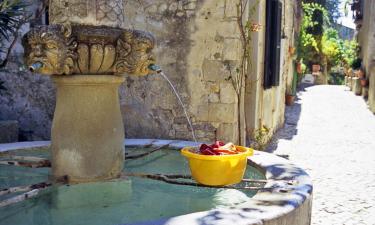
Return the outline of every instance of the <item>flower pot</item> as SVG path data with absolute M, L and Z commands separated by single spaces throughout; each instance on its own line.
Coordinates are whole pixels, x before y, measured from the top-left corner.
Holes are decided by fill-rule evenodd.
M 286 96 L 286 100 L 284 101 L 286 101 L 286 105 L 290 106 L 294 104 L 295 96 L 296 95 L 291 95 L 287 94 Z
M 289 53 L 292 57 L 295 53 L 296 49 L 295 47 L 289 47 Z
M 367 87 L 368 85 L 368 80 L 365 78 L 361 78 L 360 81 L 362 87 Z
M 313 64 L 315 65 L 312 65 L 312 72 L 315 73 L 319 72 L 321 70 L 321 66 L 317 64 Z
M 363 70 L 361 69 L 360 69 L 356 71 L 356 76 L 361 79 L 365 78 L 365 74 Z
M 303 73 L 302 68 L 302 63 L 297 63 L 296 66 L 296 70 L 298 74 L 302 74 Z

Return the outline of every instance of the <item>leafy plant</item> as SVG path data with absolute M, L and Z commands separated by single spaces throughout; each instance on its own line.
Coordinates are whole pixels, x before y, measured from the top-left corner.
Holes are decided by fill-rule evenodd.
M 253 134 L 255 142 L 254 141 L 251 145 L 252 148 L 259 150 L 265 150 L 265 149 L 267 146 L 270 134 L 270 129 L 265 126 L 262 126 L 262 127 L 254 131 L 254 134 Z
M 356 59 L 358 58 L 359 46 L 358 42 L 355 40 L 350 41 L 346 40 L 347 41 L 344 41 L 342 48 L 342 59 L 345 67 L 352 67 L 353 64 Z
M 10 40 L 10 35 L 16 30 L 20 23 L 24 22 L 23 21 L 27 4 L 19 0 L 3 0 L 0 4 L 0 35 L 1 39 L 0 40 L 3 41 L 3 38 L 8 41 Z
M 23 24 L 32 16 L 27 13 L 26 9 L 28 5 L 25 1 L 17 0 L 2 0 L 0 3 L 0 53 L 5 53 L 2 56 L 2 61 L 0 64 L 0 68 L 5 67 L 8 61 L 8 58 L 10 54 L 12 49 L 16 43 L 18 38 L 18 31 Z M 10 43 L 5 46 L 4 43 L 6 41 Z
M 325 27 L 330 24 L 328 15 L 328 11 L 321 5 L 316 3 L 302 3 L 302 7 L 304 12 L 301 29 L 300 36 L 298 43 L 298 58 L 302 58 L 306 61 L 312 64 L 321 62 L 322 56 L 322 38 L 324 31 Z
M 260 0 L 255 1 L 252 6 L 248 7 L 250 3 L 249 4 L 249 0 L 238 0 L 236 5 L 237 9 L 236 19 L 240 34 L 241 46 L 242 51 L 239 65 L 233 73 L 232 68 L 229 62 L 224 62 L 225 65 L 231 76 L 227 80 L 231 82 L 237 97 L 237 115 L 238 125 L 237 129 L 238 135 L 238 144 L 245 145 L 246 143 L 246 139 L 243 135 L 242 131 L 246 130 L 245 115 L 243 110 L 246 78 L 251 66 L 252 45 L 251 38 L 252 32 L 256 32 L 260 30 L 262 26 L 247 19 L 249 15 L 254 14 L 256 10 Z
M 301 58 L 310 65 L 313 64 L 320 64 L 330 72 L 331 68 L 339 65 L 347 68 L 353 65 L 358 66 L 356 59 L 358 56 L 358 44 L 355 40 L 351 41 L 341 39 L 339 36 L 338 31 L 331 27 L 332 15 L 331 9 L 327 6 L 327 1 L 324 8 L 322 5 L 315 3 L 303 3 L 304 16 L 303 19 L 301 33 L 298 46 L 299 58 Z M 330 0 L 330 6 L 335 5 L 334 0 Z M 316 15 L 321 16 L 321 18 L 315 19 Z

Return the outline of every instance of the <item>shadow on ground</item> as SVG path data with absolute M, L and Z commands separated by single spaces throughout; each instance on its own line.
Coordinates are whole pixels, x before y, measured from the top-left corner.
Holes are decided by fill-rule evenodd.
M 280 139 L 288 140 L 292 140 L 295 135 L 297 135 L 298 130 L 297 128 L 298 122 L 300 118 L 302 107 L 300 96 L 303 92 L 305 92 L 307 88 L 308 88 L 314 85 L 310 84 L 307 84 L 303 83 L 298 86 L 296 99 L 294 105 L 290 106 L 286 106 L 285 111 L 285 119 L 284 126 L 276 132 L 267 148 L 266 147 L 266 152 L 273 153 L 277 149 L 279 142 Z

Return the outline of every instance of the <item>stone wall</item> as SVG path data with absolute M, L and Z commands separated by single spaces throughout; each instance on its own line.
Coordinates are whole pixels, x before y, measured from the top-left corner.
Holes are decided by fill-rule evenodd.
M 55 100 L 55 92 L 52 84 L 50 78 L 28 72 L 23 64 L 23 48 L 21 44 L 21 38 L 29 29 L 30 24 L 25 24 L 20 30 L 18 34 L 19 38 L 11 53 L 8 64 L 5 68 L 0 69 L 0 83 L 2 83 L 0 90 L 0 120 L 16 120 L 19 124 L 19 141 L 34 140 L 46 140 L 50 139 L 50 133 L 51 123 L 53 116 Z M 29 9 L 30 12 L 36 11 L 39 0 L 28 1 L 30 2 L 34 2 Z M 41 22 L 43 18 L 38 18 L 39 21 L 35 20 L 33 22 Z M 4 42 L 5 47 L 10 44 Z
M 167 75 L 175 85 L 187 107 L 199 140 L 212 140 L 216 139 L 233 140 L 236 118 L 236 97 L 231 82 L 226 80 L 230 75 L 225 65 L 229 63 L 234 64 L 239 60 L 239 53 L 240 43 L 237 30 L 235 4 L 231 0 L 209 1 L 199 1 L 155 0 L 144 1 L 127 1 L 125 13 L 130 27 L 147 30 L 155 34 L 158 41 L 157 60 Z M 160 76 L 155 75 L 143 78 L 128 77 L 126 84 L 122 91 L 123 99 L 122 103 L 125 121 L 126 133 L 128 137 L 157 137 L 177 139 L 192 139 L 191 135 L 182 109 L 167 82 Z
M 368 102 L 371 110 L 375 113 L 375 28 L 373 25 L 375 21 L 375 1 L 364 1 L 364 15 L 363 19 L 360 23 L 360 29 L 358 33 L 358 40 L 361 47 L 361 57 L 363 60 L 363 65 L 366 72 L 366 76 L 370 79 Z
M 240 59 L 241 45 L 236 17 L 236 1 L 230 0 L 193 0 L 189 1 L 177 0 L 125 0 L 125 27 L 150 31 L 155 35 L 158 43 L 155 50 L 157 61 L 176 88 L 186 106 L 196 132 L 197 138 L 202 141 L 211 141 L 217 139 L 227 141 L 237 140 L 237 99 L 232 83 L 228 79 L 235 71 Z M 193 139 L 182 108 L 167 82 L 159 74 L 145 77 L 126 76 L 126 82 L 120 88 L 121 104 L 127 138 Z M 0 79 L 5 80 L 6 94 L 2 92 L 0 96 L 0 119 L 11 119 L 19 121 L 22 133 L 26 140 L 49 139 L 51 122 L 54 108 L 54 89 L 49 78 L 20 71 L 22 49 L 19 45 L 13 55 L 13 61 L 6 70 L 0 73 Z M 267 90 L 263 89 L 264 28 L 252 36 L 253 54 L 252 71 L 247 80 L 245 105 L 247 130 L 248 137 L 258 128 L 265 125 L 274 131 L 284 123 L 284 98 L 287 85 L 291 85 L 292 69 L 292 62 L 287 49 L 294 44 L 293 35 L 293 19 L 294 1 L 285 1 L 285 24 L 291 24 L 284 28 L 286 36 L 283 41 L 280 86 Z M 265 25 L 265 0 L 261 0 L 251 21 Z M 251 0 L 249 5 L 255 4 L 257 0 Z

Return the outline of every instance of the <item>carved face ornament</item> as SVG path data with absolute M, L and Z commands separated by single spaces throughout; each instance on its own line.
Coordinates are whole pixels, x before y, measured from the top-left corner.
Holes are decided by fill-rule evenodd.
M 24 37 L 25 57 L 25 61 L 31 70 L 46 75 L 53 75 L 72 74 L 74 69 L 75 49 L 77 45 L 73 38 L 71 38 L 71 30 L 67 27 L 59 25 L 55 25 L 51 26 L 43 26 L 33 29 Z

